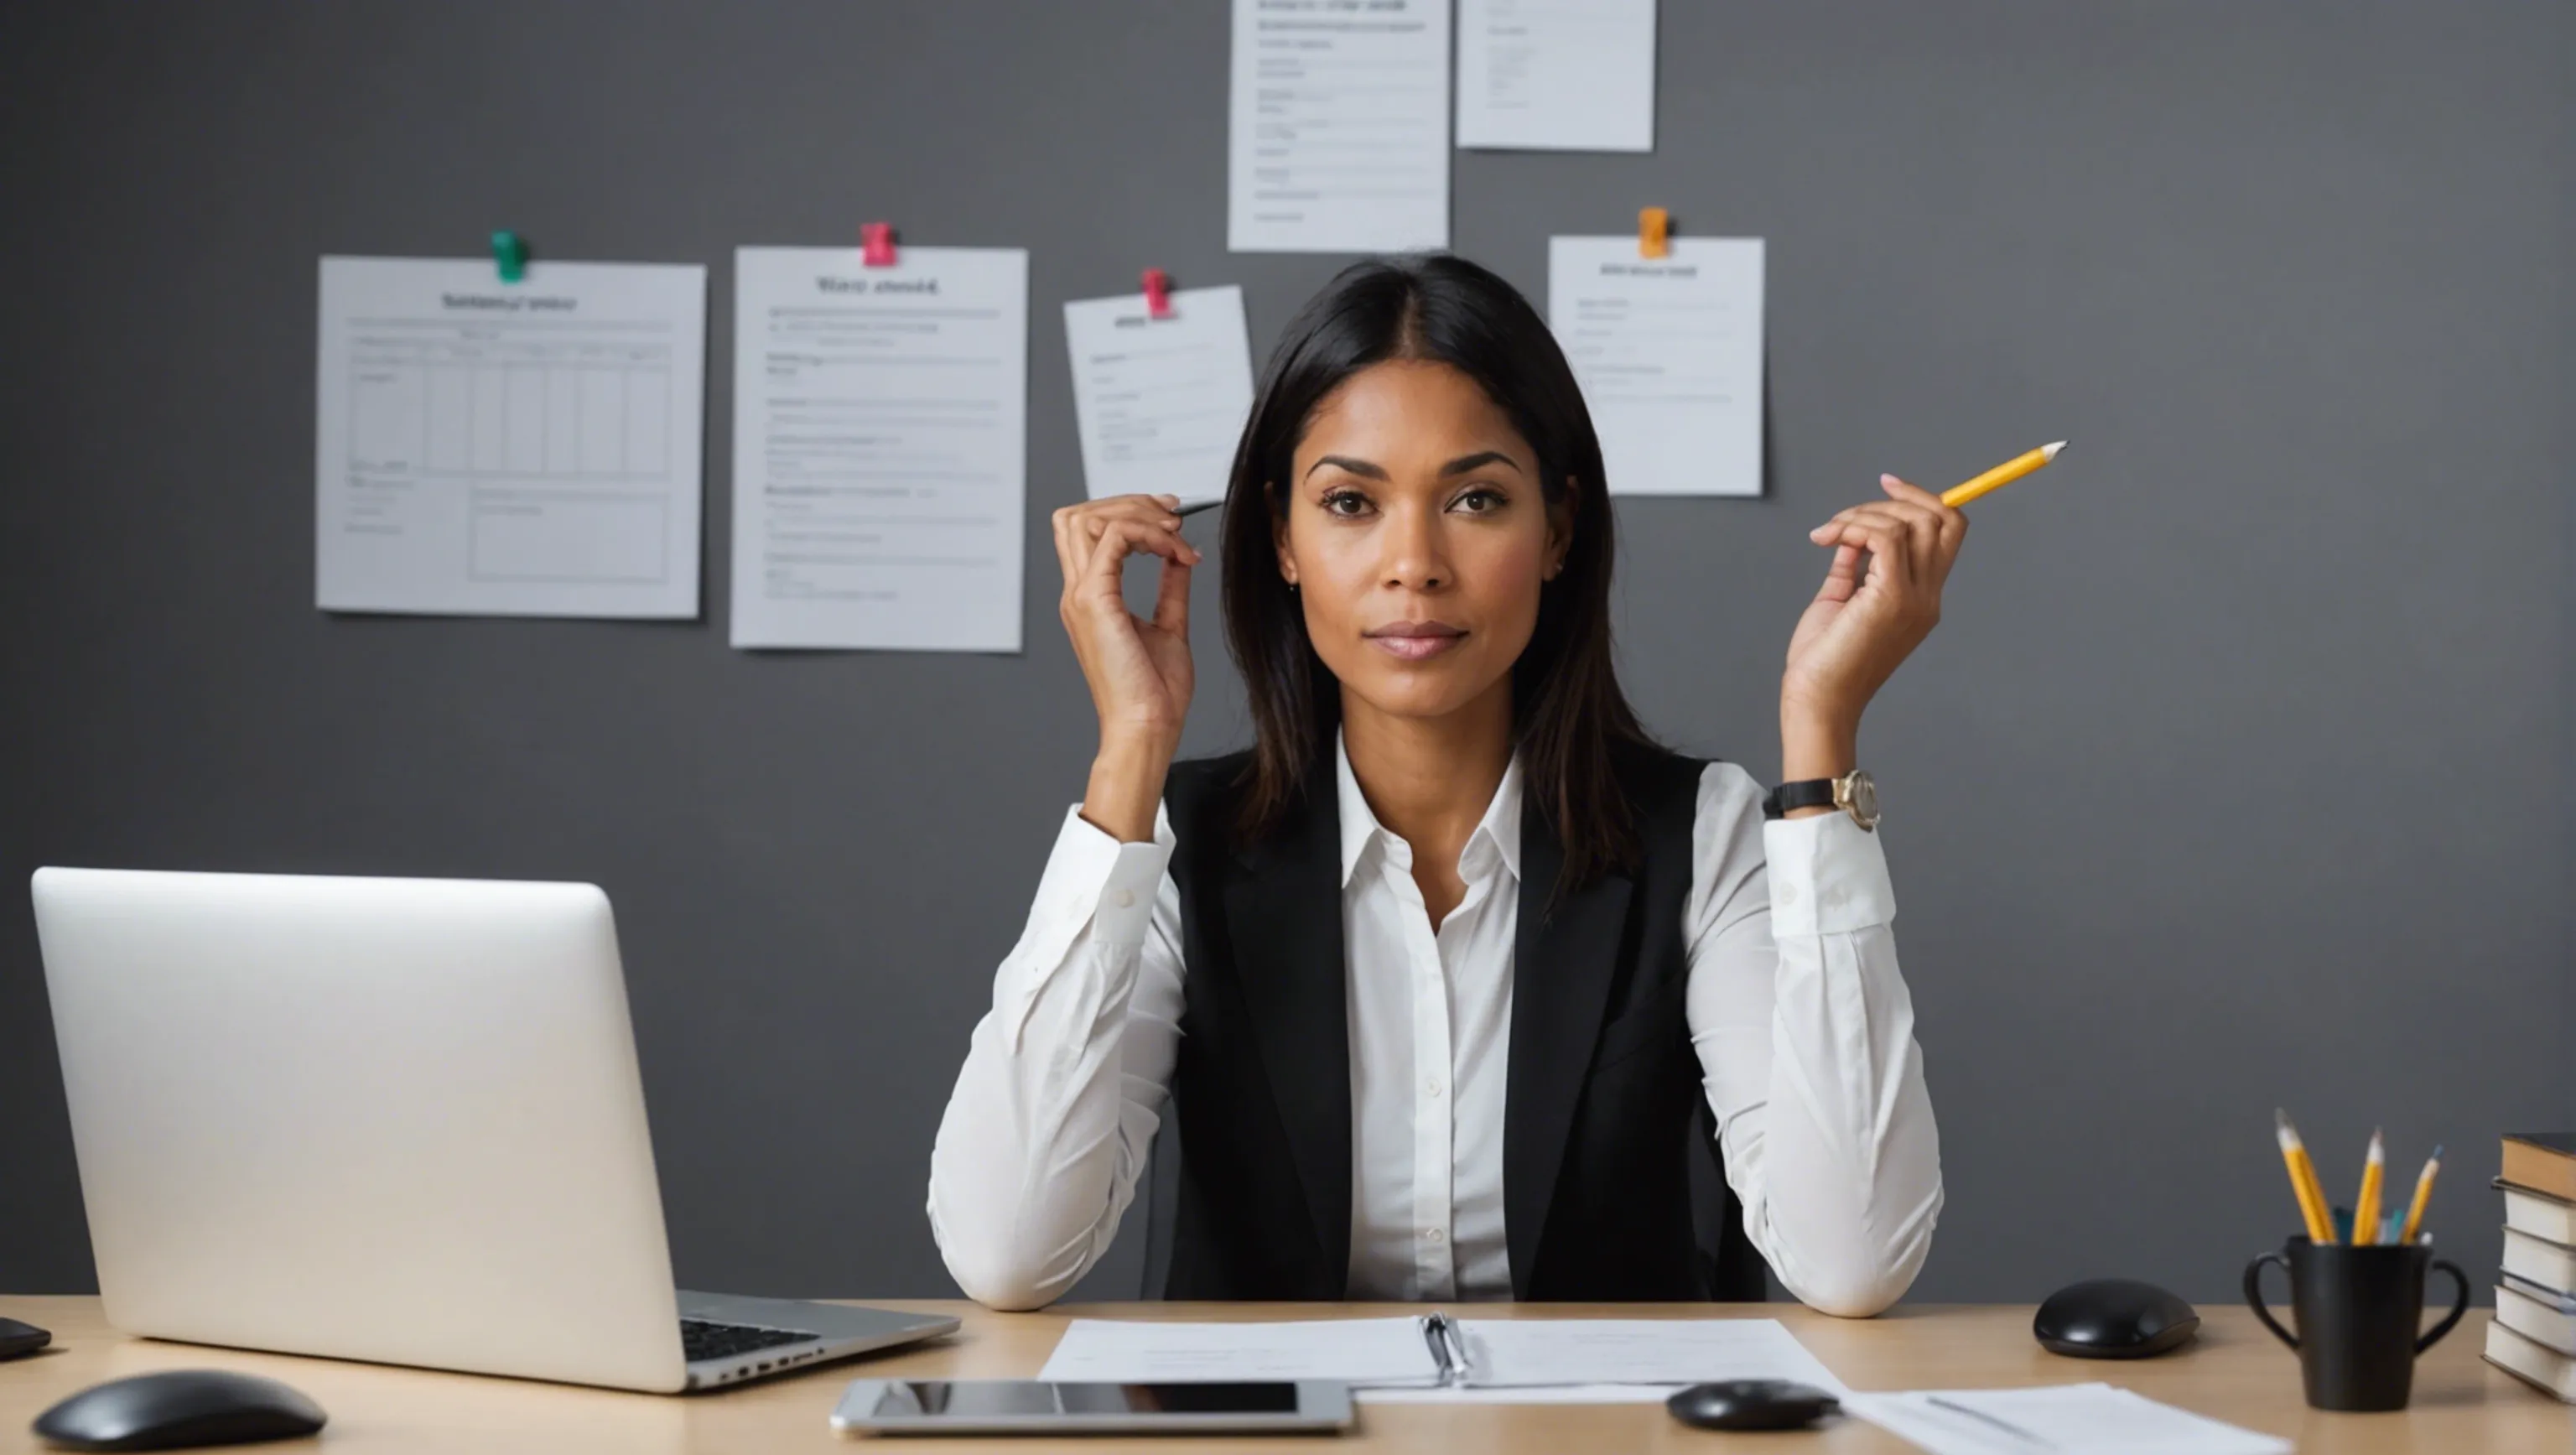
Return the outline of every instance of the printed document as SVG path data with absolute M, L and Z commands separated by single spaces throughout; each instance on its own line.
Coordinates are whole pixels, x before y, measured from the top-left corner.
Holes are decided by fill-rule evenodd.
M 1846 1411 L 1888 1430 L 1936 1455 L 2032 1455 L 2038 1451 L 2071 1455 L 2287 1455 L 2293 1442 L 2213 1420 L 2103 1383 L 2011 1389 L 1923 1391 L 1846 1395 Z
M 1488 1387 L 1591 1383 L 1642 1383 L 1676 1385 L 1736 1378 L 1788 1378 L 1838 1393 L 1844 1387 L 1778 1320 L 1723 1317 L 1719 1319 L 1567 1319 L 1461 1320 L 1468 1346 L 1468 1382 Z
M 1025 475 L 1027 256 L 1025 250 L 903 247 L 896 266 L 864 268 L 857 248 L 745 248 L 737 249 L 731 643 L 737 648 L 874 648 L 1011 652 L 1020 649 Z
M 1424 1317 L 1248 1323 L 1073 1320 L 1041 1373 L 1041 1379 L 1128 1382 L 1192 1379 L 1341 1381 L 1385 1402 L 1623 1402 L 1659 1399 L 1685 1384 L 1732 1378 L 1785 1378 L 1841 1393 L 1841 1382 L 1777 1321 L 1767 1319 L 1469 1319 L 1458 1321 L 1465 1362 L 1447 1377 Z
M 1141 1382 L 1200 1380 L 1328 1380 L 1352 1384 L 1437 1383 L 1439 1369 L 1417 1318 L 1389 1318 L 1239 1323 L 1104 1320 L 1078 1318 L 1070 1322 L 1038 1377 L 1045 1381 Z
M 1457 143 L 1463 148 L 1645 152 L 1653 150 L 1657 0 L 1459 0 Z
M 1229 146 L 1229 249 L 1240 252 L 1389 252 L 1446 247 L 1449 239 L 1449 0 L 1234 0 Z
M 1223 496 L 1232 459 L 1252 402 L 1252 378 L 1241 289 L 1232 286 L 1171 292 L 1169 317 L 1152 318 L 1143 294 L 1065 303 L 1065 320 L 1087 491 L 1092 498 L 1128 494 L 1171 494 L 1185 504 Z
M 321 259 L 316 430 L 316 604 L 327 611 L 690 619 L 698 613 L 705 282 L 703 266 L 537 262 L 515 283 L 501 283 L 492 260 L 329 257 Z
M 1549 319 L 1576 374 L 1603 445 L 1610 494 L 1757 496 L 1762 493 L 1764 244 L 1759 238 L 1676 238 L 1660 260 L 1640 257 L 1636 237 L 1555 237 L 1550 240 Z

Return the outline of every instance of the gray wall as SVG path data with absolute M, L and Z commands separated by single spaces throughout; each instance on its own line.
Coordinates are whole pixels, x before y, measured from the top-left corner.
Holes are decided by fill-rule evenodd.
M 1256 352 L 1342 260 L 1224 252 L 1226 9 L 1216 2 L 108 5 L 20 2 L 0 9 L 0 884 L 42 863 L 593 879 L 617 901 L 680 1277 L 698 1285 L 826 1294 L 950 1292 L 922 1214 L 927 1151 L 950 1077 L 1091 747 L 1087 700 L 1055 619 L 1045 514 L 1081 494 L 1058 302 L 1132 287 L 1142 265 L 1247 288 Z M 2433 1223 L 2474 1272 L 2495 1264 L 2494 1134 L 2572 1120 L 2566 467 L 2574 12 L 2562 5 L 1665 0 L 1658 140 L 1650 157 L 1459 155 L 1455 244 L 1538 294 L 1550 232 L 1621 231 L 1651 202 L 1689 233 L 1768 237 L 1773 495 L 1762 502 L 1622 501 L 1624 670 L 1653 725 L 1679 743 L 1776 771 L 1772 691 L 1786 634 L 1822 566 L 1802 532 L 1892 469 L 1938 485 L 2061 435 L 2067 461 L 1982 508 L 1940 631 L 1872 711 L 1863 755 L 1885 784 L 1904 953 L 1944 1136 L 1949 1205 L 1919 1297 L 2027 1300 L 2072 1277 L 2127 1271 L 2223 1300 L 2244 1258 L 2294 1225 L 2268 1117 L 2293 1107 L 2341 1194 L 2372 1124 L 2386 1124 L 2404 1177 L 2437 1137 L 2454 1151 Z M 691 625 L 324 617 L 312 608 L 313 317 L 318 253 L 472 254 L 492 227 L 519 228 L 545 256 L 712 264 L 710 379 L 729 380 L 731 248 L 845 242 L 879 216 L 916 241 L 1032 249 L 1028 648 L 1022 656 L 746 655 L 726 649 L 729 389 L 709 391 L 707 619 Z M 30 917 L 0 900 L 0 1289 L 78 1290 L 92 1278 Z M 1240 695 L 1222 664 L 1204 582 L 1197 750 L 1239 740 Z M 1133 1291 L 1133 1238 L 1092 1289 Z

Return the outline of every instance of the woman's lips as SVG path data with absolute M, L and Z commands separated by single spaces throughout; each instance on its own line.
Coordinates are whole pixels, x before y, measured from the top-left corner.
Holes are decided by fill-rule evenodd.
M 1403 660 L 1418 661 L 1427 659 L 1453 648 L 1465 639 L 1467 633 L 1462 629 L 1438 622 L 1407 622 L 1394 623 L 1364 633 L 1365 637 L 1381 649 Z

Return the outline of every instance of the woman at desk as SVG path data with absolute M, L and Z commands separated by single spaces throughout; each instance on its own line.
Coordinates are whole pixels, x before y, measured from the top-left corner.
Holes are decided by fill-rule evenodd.
M 1745 1237 L 1798 1298 L 1836 1315 L 1878 1313 L 1911 1284 L 1942 1204 L 1937 1138 L 1890 928 L 1894 903 L 1856 740 L 1864 705 L 1932 628 L 1965 519 L 1900 480 L 1811 533 L 1831 563 L 1791 637 L 1779 690 L 1781 787 L 1767 797 L 1744 767 L 1677 757 L 1649 739 L 1616 681 L 1611 640 L 1612 517 L 1600 447 L 1573 374 L 1544 322 L 1506 282 L 1467 261 L 1441 256 L 1355 265 L 1292 321 L 1266 372 L 1226 487 L 1221 607 L 1256 732 L 1249 752 L 1175 763 L 1195 680 L 1187 634 L 1194 549 L 1168 497 L 1102 498 L 1055 513 L 1064 621 L 1099 714 L 1099 751 L 971 1042 L 933 1151 L 928 1210 L 947 1266 L 968 1295 L 994 1308 L 1035 1308 L 1062 1296 L 1108 1247 L 1168 1105 L 1182 1155 L 1167 1296 L 1192 1299 L 1645 1300 L 1761 1296 L 1749 1259 L 1716 1274 L 1695 1241 L 1688 1169 L 1712 1125 Z M 1161 557 L 1152 618 L 1133 616 L 1119 589 L 1124 559 Z

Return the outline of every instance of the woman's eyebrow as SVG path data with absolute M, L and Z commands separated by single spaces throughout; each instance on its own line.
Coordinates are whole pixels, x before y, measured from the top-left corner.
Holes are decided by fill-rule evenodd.
M 1440 472 L 1444 477 L 1468 472 L 1490 464 L 1501 464 L 1518 471 L 1520 465 L 1502 452 L 1489 450 L 1457 458 L 1447 463 Z
M 1521 467 L 1511 457 L 1501 451 L 1487 450 L 1454 459 L 1443 466 L 1439 473 L 1444 477 L 1466 473 L 1493 464 L 1500 464 L 1519 472 Z M 1386 482 L 1390 477 L 1383 467 L 1368 461 L 1337 455 L 1326 455 L 1316 460 L 1309 470 L 1308 474 L 1329 465 L 1368 479 Z
M 1334 455 L 1327 455 L 1319 458 L 1307 472 L 1309 476 L 1316 470 L 1328 465 L 1335 466 L 1347 472 L 1377 481 L 1386 481 L 1390 477 L 1384 468 L 1369 461 Z

